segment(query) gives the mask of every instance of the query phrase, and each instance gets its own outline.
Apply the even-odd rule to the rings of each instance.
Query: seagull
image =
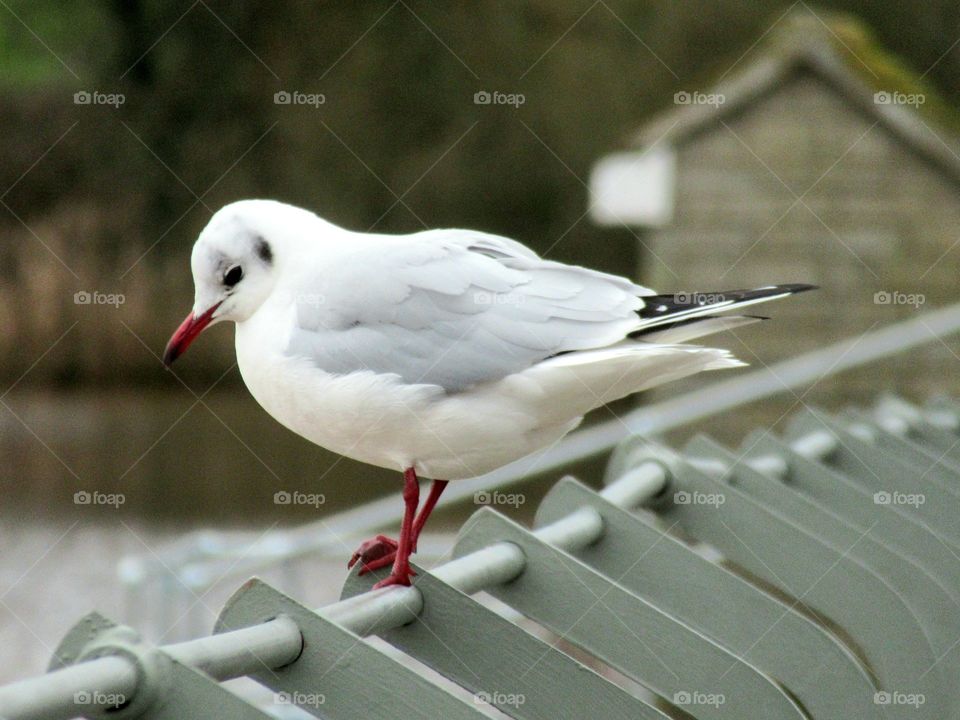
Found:
[[[272,200],[242,200],[216,211],[192,248],[191,264],[195,293],[192,311],[170,338],[162,359],[168,368],[206,328],[225,321],[234,321],[237,363],[246,386],[260,405],[282,425],[321,447],[366,463],[403,472],[405,509],[398,541],[382,535],[362,543],[347,565],[362,561],[361,573],[392,565],[389,575],[374,587],[411,584],[410,560],[423,527],[449,481],[481,475],[551,445],[575,428],[587,412],[617,399],[701,372],[745,365],[725,350],[687,344],[689,340],[767,318],[716,313],[794,294],[814,286],[790,284],[722,292],[658,294],[623,277],[545,259],[515,240],[474,230],[436,229],[402,235],[353,232],[330,223],[310,211]],[[433,480],[419,513],[420,478]]]

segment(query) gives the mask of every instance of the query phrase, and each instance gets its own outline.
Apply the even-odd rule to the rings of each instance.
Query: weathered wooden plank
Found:
[[[929,671],[937,662],[915,617],[895,590],[881,577],[846,552],[839,552],[783,515],[763,506],[735,488],[717,481],[677,458],[671,465],[671,492],[657,508],[667,523],[677,521],[686,533],[721,550],[725,556],[847,629],[862,648],[883,689],[891,692],[922,693],[927,703],[916,709],[912,706],[886,707],[890,718],[939,718],[948,717],[944,690]]]
[[[876,520],[865,527],[853,527],[831,509],[775,480],[761,474],[738,461],[738,456],[706,437],[698,436],[689,442],[683,451],[686,458],[706,457],[726,464],[729,468],[724,480],[760,503],[787,517],[839,552],[846,552],[880,575],[897,591],[918,621],[926,639],[938,660],[931,672],[936,673],[952,708],[957,709],[960,703],[957,684],[951,679],[960,676],[960,607],[931,574],[891,546],[872,535]]]
[[[633,697],[589,668],[527,632],[416,565],[415,586],[423,594],[423,609],[414,622],[381,634],[384,639],[475,694],[478,699],[495,706],[514,717],[532,720],[554,720],[560,717],[586,718],[595,715],[607,719],[635,719],[666,720],[667,716],[641,700]],[[373,583],[390,570],[386,569],[360,577],[353,571],[345,583],[342,597],[347,598],[370,590]]]
[[[217,620],[215,633],[256,625],[283,614],[295,620],[303,635],[303,652],[297,660],[282,669],[267,669],[253,676],[255,680],[285,696],[285,700],[316,716],[336,720],[365,720],[369,718],[405,720],[447,718],[473,720],[482,716],[477,707],[456,698],[368,644],[362,638],[326,619],[255,578],[247,582],[230,598]]]
[[[761,717],[768,719],[802,717],[802,712],[787,694],[753,666],[570,555],[539,540],[534,534],[487,507],[477,512],[466,522],[453,552],[458,558],[497,542],[506,541],[516,543],[527,557],[527,567],[517,579],[485,590],[570,641],[670,700],[685,704],[685,710],[704,720]],[[698,703],[686,705],[687,699]]]
[[[538,509],[537,526],[548,524],[583,506],[593,507],[602,515],[605,530],[602,540],[571,554],[735,653],[784,684],[814,718],[882,718],[882,708],[873,701],[874,686],[868,673],[838,639],[784,603],[700,555],[669,535],[646,513],[633,514],[610,503],[589,488],[569,477],[553,487]]]

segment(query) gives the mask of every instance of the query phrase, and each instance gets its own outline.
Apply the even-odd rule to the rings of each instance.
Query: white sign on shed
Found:
[[[661,227],[672,219],[674,200],[675,178],[675,154],[671,148],[663,147],[639,152],[624,152],[608,155],[598,161],[592,170],[590,178],[590,211],[592,219],[599,225]]]

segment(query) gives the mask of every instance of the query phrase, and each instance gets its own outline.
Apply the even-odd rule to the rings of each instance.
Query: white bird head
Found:
[[[191,255],[191,265],[195,288],[195,302],[191,312],[169,340],[162,359],[168,367],[204,329],[223,320],[242,322],[250,317],[263,303],[273,290],[281,266],[297,239],[307,235],[305,225],[322,222],[316,215],[300,208],[269,200],[244,200],[227,205],[215,213],[196,241]]]

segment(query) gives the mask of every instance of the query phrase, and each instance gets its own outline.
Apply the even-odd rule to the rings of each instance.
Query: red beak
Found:
[[[217,303],[197,318],[191,312],[173,334],[164,350],[163,362],[167,368],[182,354],[199,334],[209,325],[213,318],[213,314],[221,303]]]

